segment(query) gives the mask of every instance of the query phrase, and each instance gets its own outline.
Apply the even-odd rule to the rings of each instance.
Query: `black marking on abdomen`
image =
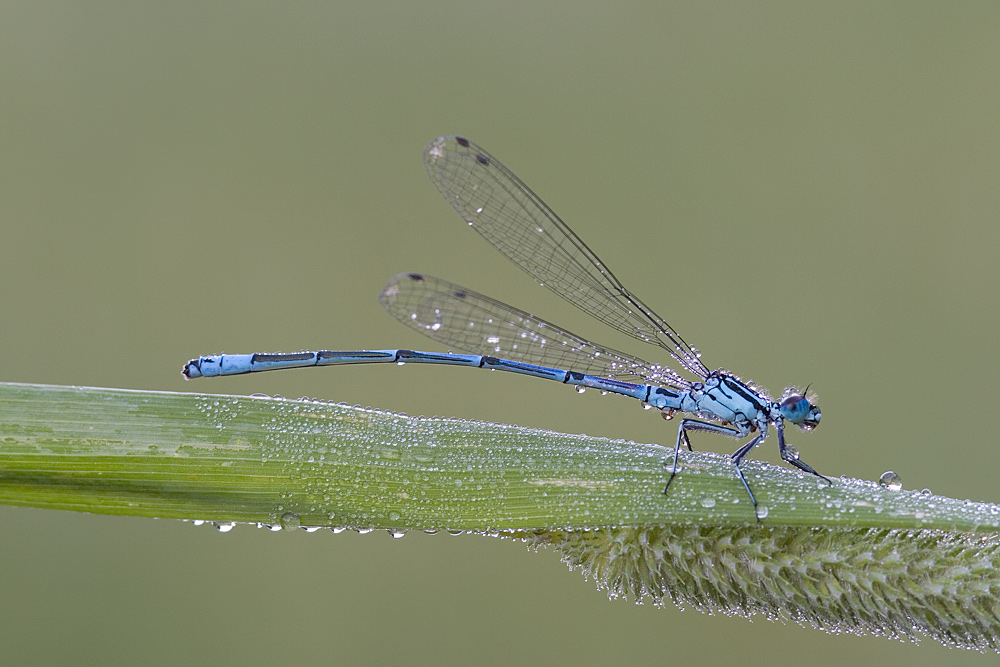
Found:
[[[410,350],[398,350],[396,356],[397,360],[415,359],[418,360],[432,360],[444,362],[450,362],[455,356],[448,354],[437,354],[425,352],[417,352]]]
[[[356,357],[378,359],[385,359],[393,356],[383,352],[357,351],[324,351],[316,352],[317,359],[337,359],[351,357]]]
[[[314,354],[310,352],[300,352],[302,353],[279,354],[270,354],[260,353],[254,354],[251,360],[253,362],[294,361],[302,361],[314,358]]]

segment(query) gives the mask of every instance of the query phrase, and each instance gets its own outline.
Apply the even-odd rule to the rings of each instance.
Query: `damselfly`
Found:
[[[800,459],[796,450],[784,441],[785,420],[807,431],[817,427],[822,414],[803,392],[791,387],[776,401],[762,389],[721,368],[711,372],[701,361],[699,352],[684,341],[674,329],[623,286],[586,244],[529,188],[489,153],[463,137],[446,136],[433,140],[424,151],[424,165],[437,188],[468,224],[530,276],[585,312],[624,334],[664,349],[694,380],[689,380],[676,371],[591,342],[539,318],[481,294],[425,274],[403,273],[392,278],[381,293],[380,302],[395,319],[452,349],[472,354],[435,353],[400,349],[363,351],[315,351],[204,356],[187,362],[182,373],[187,378],[238,374],[277,369],[360,363],[424,363],[466,366],[507,371],[633,397],[658,410],[668,419],[678,412],[692,416],[680,418],[666,493],[677,472],[681,445],[692,449],[688,432],[699,431],[740,438],[756,434],[731,455],[736,472],[757,510],[757,501],[740,467],[744,457],[767,437],[770,425],[775,427],[780,457],[797,468],[831,482]]]

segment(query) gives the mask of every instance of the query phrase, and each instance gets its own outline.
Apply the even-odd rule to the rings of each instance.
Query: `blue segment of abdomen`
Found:
[[[393,350],[350,351],[308,351],[293,353],[226,354],[205,356],[192,360],[185,366],[184,375],[189,378],[243,374],[257,371],[336,365],[376,363],[422,363],[465,366],[504,371],[541,378],[576,386],[592,388],[636,398],[662,410],[679,409],[687,392],[680,393],[656,386],[624,382],[608,378],[536,365],[484,355],[450,354],[399,349]]]

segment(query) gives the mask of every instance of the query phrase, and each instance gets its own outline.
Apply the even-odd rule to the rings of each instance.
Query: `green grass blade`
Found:
[[[313,401],[0,383],[0,503],[104,513],[304,526],[475,531],[557,546],[569,562],[611,593],[729,613],[785,618],[831,630],[913,637],[925,634],[950,645],[998,650],[1000,638],[1000,507],[884,488],[873,483],[841,478],[832,486],[790,469],[747,460],[745,470],[767,514],[760,525],[726,455],[687,452],[668,496],[662,495],[664,447],[478,422],[421,418]]]

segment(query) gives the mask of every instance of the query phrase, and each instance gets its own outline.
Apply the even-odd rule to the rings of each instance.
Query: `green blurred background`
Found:
[[[466,227],[425,178],[419,157],[426,142],[442,133],[464,133],[498,156],[541,195],[639,295],[704,352],[709,367],[724,366],[777,392],[812,381],[825,417],[817,432],[791,437],[805,460],[825,474],[875,479],[888,468],[901,474],[906,488],[996,502],[997,355],[1000,134],[1000,3],[397,3],[5,2],[0,5],[0,266],[4,318],[0,378],[9,381],[170,390],[314,396],[418,414],[458,416],[668,444],[674,430],[632,402],[518,377],[421,366],[330,368],[184,384],[180,366],[197,354],[312,348],[435,347],[384,315],[375,299],[387,277],[403,270],[425,271],[501,298],[596,340],[660,360],[654,351],[622,340],[537,286]],[[518,543],[469,536],[276,534],[242,525],[226,535],[180,522],[0,508],[0,647],[13,664],[656,663],[707,664],[979,664],[996,658],[875,638],[835,637],[810,629],[609,601],[551,553],[530,554]],[[705,436],[695,446],[729,452],[736,443]],[[771,442],[756,455],[778,461]]]

